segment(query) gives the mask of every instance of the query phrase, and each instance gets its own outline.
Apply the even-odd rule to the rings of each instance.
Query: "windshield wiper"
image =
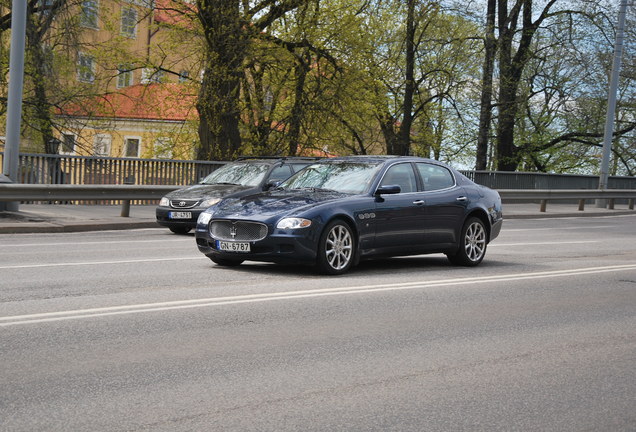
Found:
[[[312,187],[301,187],[303,188],[298,188],[298,190],[309,190],[313,192],[337,192],[336,190],[324,188]]]

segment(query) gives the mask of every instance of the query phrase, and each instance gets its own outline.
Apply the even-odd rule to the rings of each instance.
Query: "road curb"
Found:
[[[504,220],[517,219],[535,219],[556,218],[599,217],[607,217],[629,215],[636,215],[636,211],[631,210],[621,211],[609,210],[605,212],[585,212],[585,211],[561,213],[551,213],[547,212],[543,213],[534,213],[522,214],[506,215],[504,212]]]

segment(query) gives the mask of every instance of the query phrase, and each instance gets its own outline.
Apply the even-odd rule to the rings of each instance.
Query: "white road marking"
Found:
[[[29,268],[52,267],[75,266],[97,265],[116,264],[144,263],[147,262],[177,261],[186,260],[195,260],[203,258],[205,257],[201,255],[196,257],[182,257],[162,258],[150,259],[128,260],[107,261],[89,262],[60,263],[38,264],[18,265],[0,266],[0,269],[20,269]]]
[[[562,241],[542,242],[538,242],[516,243],[497,243],[496,241],[488,244],[488,248],[500,246],[520,246],[543,245],[552,245],[575,244],[581,244],[594,243],[598,243],[598,241]]]
[[[610,225],[600,225],[596,226],[587,226],[565,227],[559,227],[558,229],[559,231],[568,230],[581,230],[598,229],[613,228],[616,226]],[[552,231],[555,229],[550,227],[542,228],[519,228],[515,229],[511,228],[505,228],[501,228],[507,232],[514,232],[537,231]]]
[[[145,240],[131,240],[109,241],[97,241],[75,242],[44,243],[9,244],[6,245],[2,244],[2,248],[13,247],[44,247],[53,246],[51,247],[66,246],[91,245],[106,245],[111,244],[134,243],[158,243],[175,242],[187,240],[194,242],[193,238],[187,238],[182,238],[167,239]]]
[[[629,271],[636,270],[636,264],[611,266],[580,268],[576,269],[476,277],[409,282],[403,283],[372,285],[366,285],[354,287],[340,287],[321,289],[266,293],[196,299],[94,308],[0,317],[0,327],[14,326],[18,325],[104,317],[109,316],[197,308],[260,302],[288,300],[342,295],[363,294],[378,292],[411,290],[439,287],[538,279],[567,277],[582,275]]]

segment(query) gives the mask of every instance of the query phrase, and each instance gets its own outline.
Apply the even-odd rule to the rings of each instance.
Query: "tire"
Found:
[[[466,266],[476,266],[481,263],[485,255],[487,246],[487,230],[482,220],[475,217],[470,217],[465,223],[462,229],[460,239],[459,248],[455,254],[447,254],[448,259],[452,264]]]
[[[209,256],[210,259],[216,264],[220,266],[230,267],[239,266],[245,260],[235,259],[230,259],[222,258],[214,256]]]
[[[324,274],[337,275],[347,272],[353,266],[356,251],[355,238],[352,230],[349,224],[341,220],[334,220],[327,225],[321,234],[318,247],[317,266],[319,271]]]
[[[177,234],[183,235],[186,234],[191,231],[191,228],[187,227],[169,227],[169,230],[174,233]]]

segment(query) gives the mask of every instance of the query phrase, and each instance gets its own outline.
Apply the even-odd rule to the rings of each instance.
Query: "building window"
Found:
[[[137,17],[137,12],[135,9],[127,7],[123,7],[121,13],[121,34],[127,37],[131,38],[135,38],[136,33]]]
[[[142,71],[141,82],[142,84],[161,83],[163,80],[164,73],[160,70],[151,68],[144,68]]]
[[[267,111],[271,111],[273,104],[274,97],[272,91],[268,89],[265,94],[263,100],[263,108]]]
[[[93,151],[94,156],[110,156],[110,154],[112,139],[109,134],[98,134],[94,136]]]
[[[118,65],[117,88],[121,88],[133,85],[133,72],[131,69],[130,65]]]
[[[172,144],[170,138],[160,138],[155,141],[154,146],[154,154],[156,158],[161,159],[172,159],[173,155],[172,148]]]
[[[94,74],[94,60],[92,56],[87,55],[83,53],[78,53],[78,80],[84,82],[93,82],[95,77]]]
[[[39,0],[38,3],[38,7],[43,15],[50,15],[54,0]]]
[[[66,134],[62,134],[62,138],[61,140],[59,152],[62,154],[73,154],[75,151],[76,138],[74,134],[68,134],[64,133]]]
[[[124,157],[139,157],[140,151],[140,138],[125,138],[124,151]]]
[[[83,0],[81,6],[80,23],[82,26],[97,29],[98,27],[98,0]]]
[[[179,76],[178,81],[179,83],[183,83],[187,81],[188,81],[189,75],[189,71],[185,70],[183,70],[179,72]]]

